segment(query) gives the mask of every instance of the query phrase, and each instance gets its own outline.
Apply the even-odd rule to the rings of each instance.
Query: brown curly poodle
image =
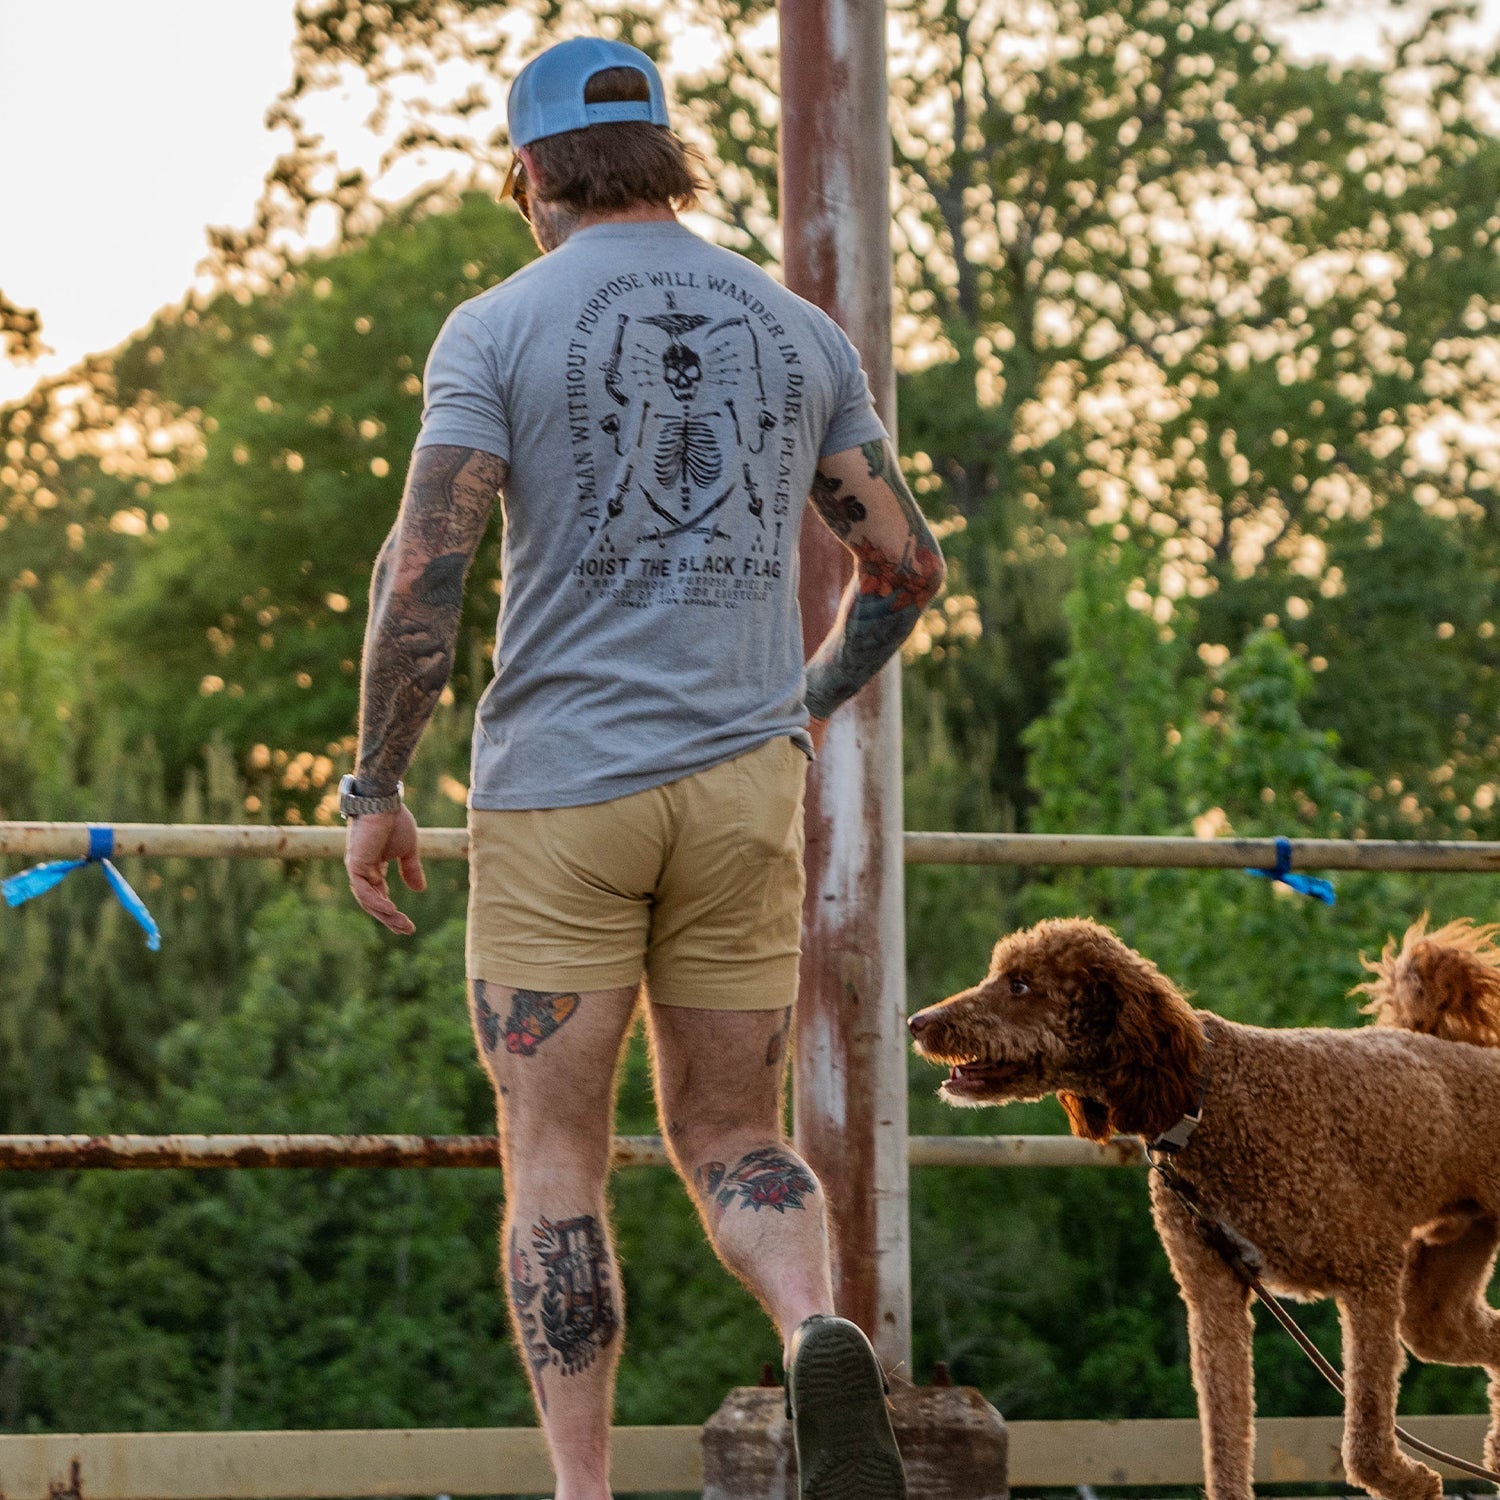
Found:
[[[1485,1466],[1500,1469],[1500,1314],[1485,1299],[1500,1239],[1500,959],[1495,928],[1457,921],[1428,934],[1425,917],[1368,967],[1373,1027],[1264,1030],[1193,1008],[1155,966],[1091,920],[1050,920],[1001,940],[981,983],[909,1018],[919,1053],[953,1068],[940,1093],[953,1105],[981,1105],[1058,1095],[1075,1134],[1100,1142],[1120,1132],[1151,1142],[1203,1106],[1201,1121],[1173,1162],[1204,1207],[1259,1250],[1269,1291],[1305,1299],[1335,1296],[1340,1308],[1347,1393],[1343,1457],[1349,1479],[1390,1500],[1436,1500],[1441,1478],[1399,1452],[1394,1433],[1402,1343],[1422,1360],[1487,1369],[1491,1411]],[[1195,1232],[1182,1205],[1153,1172],[1151,1209],[1187,1307],[1193,1378],[1203,1418],[1205,1464],[1210,1500],[1249,1500],[1254,1437],[1251,1293]]]

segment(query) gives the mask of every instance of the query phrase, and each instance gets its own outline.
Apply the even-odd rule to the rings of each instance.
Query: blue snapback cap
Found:
[[[603,123],[638,121],[669,126],[664,87],[655,65],[645,53],[624,43],[598,38],[579,38],[558,43],[536,57],[522,69],[512,84],[507,103],[508,124],[512,147],[527,146],[538,139]],[[584,99],[586,84],[596,73],[616,67],[631,68],[643,74],[649,87],[649,100],[587,104]]]

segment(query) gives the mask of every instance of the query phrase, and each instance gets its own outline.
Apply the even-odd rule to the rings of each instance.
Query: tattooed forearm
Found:
[[[763,1208],[772,1208],[779,1214],[804,1208],[806,1199],[816,1195],[818,1185],[809,1168],[785,1146],[769,1146],[750,1151],[727,1170],[722,1162],[708,1162],[697,1168],[694,1175],[695,1187],[712,1224],[728,1209],[735,1206],[747,1207],[757,1212]]]
[[[448,679],[455,649],[465,576],[507,469],[499,457],[462,447],[434,446],[419,449],[414,456],[399,517],[378,558],[373,578],[363,664],[359,751],[355,770],[361,793],[385,796],[396,787]]]
[[[806,704],[813,718],[826,718],[876,674],[916,626],[921,611],[941,589],[945,569],[938,544],[904,480],[888,442],[865,443],[860,450],[867,472],[859,477],[819,470],[810,500],[824,520],[856,556],[856,571],[831,632],[807,666]],[[844,489],[859,482],[872,485],[865,501]]]

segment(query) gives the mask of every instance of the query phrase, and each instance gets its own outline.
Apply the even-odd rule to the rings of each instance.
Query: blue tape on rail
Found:
[[[89,825],[89,854],[83,859],[47,862],[0,881],[0,892],[8,906],[15,908],[51,890],[73,871],[89,864],[99,865],[122,907],[145,932],[148,950],[157,951],[162,946],[159,928],[141,899],[112,862],[115,840],[113,828],[106,825]]]
[[[1292,871],[1292,846],[1289,839],[1281,837],[1275,841],[1276,863],[1272,870],[1247,869],[1245,873],[1284,884],[1294,891],[1329,905],[1336,904],[1336,895],[1332,883],[1328,880]]]

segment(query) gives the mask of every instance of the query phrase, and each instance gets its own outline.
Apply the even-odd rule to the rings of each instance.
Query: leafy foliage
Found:
[[[1390,69],[1297,62],[1226,0],[904,0],[891,6],[903,463],[945,536],[951,591],[914,637],[906,670],[906,799],[910,826],[1105,832],[1440,836],[1493,833],[1500,772],[1495,631],[1500,149],[1478,110],[1496,63],[1455,43],[1451,7],[1415,13]],[[348,763],[367,582],[419,416],[419,363],[446,312],[533,253],[518,220],[483,197],[503,162],[502,84],[537,37],[604,29],[660,52],[674,78],[682,128],[709,154],[712,231],[760,261],[775,261],[776,33],[770,0],[701,0],[692,8],[482,0],[311,0],[299,6],[294,76],[271,113],[292,135],[251,227],[215,235],[220,288],[0,413],[0,817],[185,821],[328,818],[331,783]],[[0,1184],[0,1427],[62,1428],[525,1422],[529,1411],[492,1282],[495,1181],[490,1173],[62,1174]],[[461,871],[434,868],[407,948],[370,928],[323,869],[174,861],[129,871],[168,933],[156,957],[86,871],[0,927],[0,1122],[6,1130],[486,1129],[489,1106],[468,1038],[460,981]],[[1132,1173],[962,1171],[913,1176],[916,1375],[942,1358],[1016,1417],[1187,1415],[1183,1319]],[[1344,876],[1331,911],[1238,873],[925,870],[908,873],[910,990],[923,1003],[971,983],[1001,931],[1051,911],[1098,914],[1223,1013],[1264,1024],[1350,1024],[1358,958],[1427,907],[1440,919],[1489,911],[1481,880]],[[619,1420],[693,1422],[779,1352],[763,1315],[713,1261],[679,1186],[664,1174],[631,1174],[614,1191],[631,1320]],[[458,821],[469,719],[494,623],[494,538],[475,563],[453,689],[408,783],[423,822]],[[930,1070],[912,1064],[914,1131],[1059,1130],[1053,1105],[956,1116],[935,1102]],[[1256,1349],[1267,1413],[1333,1410],[1297,1357],[1272,1339]],[[1424,1371],[1408,1383],[1408,1409],[1480,1409],[1469,1373]],[[623,1066],[620,1128],[653,1128],[649,1078],[638,1043]],[[369,106],[367,139],[335,151],[321,121],[346,88]],[[33,315],[0,302],[8,351],[37,337]]]

